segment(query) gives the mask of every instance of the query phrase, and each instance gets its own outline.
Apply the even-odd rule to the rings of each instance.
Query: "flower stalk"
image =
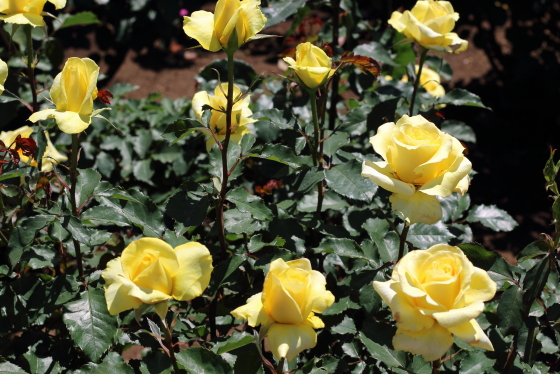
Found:
[[[28,77],[30,82],[33,102],[32,103],[32,112],[36,112],[38,110],[37,93],[34,74],[34,57],[33,50],[32,33],[33,25],[24,25],[26,35],[27,43],[27,55]]]
[[[172,339],[172,332],[166,323],[165,318],[160,316],[161,324],[164,334],[164,338],[165,338],[164,342],[166,347],[167,347],[167,351],[172,363],[174,374],[180,374],[180,370],[178,366],[177,359],[174,352],[174,345]]]
[[[399,234],[399,249],[397,261],[398,262],[405,254],[404,252],[406,240],[409,230],[410,226],[405,224],[404,228],[402,230]]]
[[[332,131],[335,127],[335,122],[337,118],[337,109],[339,82],[339,77],[336,73],[332,79],[331,97],[331,101],[329,111],[329,129]],[[337,53],[336,52],[338,46],[339,30],[339,20],[340,0],[334,0],[331,2],[332,8],[332,42],[333,52]]]
[[[284,371],[285,357],[282,357],[279,361],[279,363],[276,369],[276,374],[282,374]]]
[[[439,374],[440,372],[440,367],[442,362],[441,359],[437,359],[439,360],[432,361],[432,374]]]
[[[425,62],[428,50],[428,49],[425,48],[421,46],[419,46],[420,50],[420,55],[419,66],[414,83],[412,96],[410,104],[410,108],[409,115],[412,116],[414,115],[414,108],[416,96],[420,81],[420,79],[422,72],[423,66]]]
[[[314,144],[313,144],[315,156],[314,165],[320,167],[318,168],[322,170],[323,164],[322,141],[320,144],[321,135],[320,137],[322,131],[319,125],[319,120],[317,106],[317,89],[313,90],[309,90],[311,106],[312,114],[312,119],[314,127]],[[317,183],[318,189],[318,195],[317,212],[319,215],[322,209],[323,195],[323,182],[321,181]]]
[[[78,134],[72,134],[72,142],[71,163],[70,170],[71,184],[70,195],[72,215],[73,216],[79,219],[79,211],[77,207],[76,197],[77,175],[77,165],[79,149],[79,141]],[[77,239],[73,238],[73,242],[75,249],[77,263],[79,274],[79,278],[84,281],[84,272],[82,260],[80,244]]]

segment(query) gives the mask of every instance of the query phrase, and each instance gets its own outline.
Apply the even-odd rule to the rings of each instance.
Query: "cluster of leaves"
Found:
[[[377,60],[383,66],[374,66],[370,59],[358,61],[388,77],[374,83],[374,76],[351,66],[341,72],[339,94],[350,89],[357,98],[338,102],[339,116],[322,140],[325,168],[315,166],[307,145],[313,133],[308,94],[278,77],[267,77],[252,85],[258,74],[244,61],[235,61],[235,83],[252,91],[253,132],[228,148],[229,182],[225,220],[227,255],[220,252],[215,217],[223,175],[221,151],[216,147],[206,153],[204,136],[195,129],[202,125],[192,117],[190,99],[171,100],[157,93],[140,100],[123,98],[136,87],[121,83],[108,89],[114,97],[107,118],[123,135],[118,134],[108,122],[96,120],[82,136],[75,202],[81,213],[78,219],[70,209],[68,174],[61,165],[48,174],[28,165],[6,164],[0,178],[2,257],[0,264],[0,359],[0,373],[169,373],[173,365],[160,344],[163,335],[149,309],[139,323],[131,310],[112,317],[106,309],[101,272],[132,241],[141,236],[158,237],[175,246],[196,239],[207,246],[215,259],[211,282],[204,295],[189,302],[170,301],[171,311],[167,318],[179,350],[176,354],[180,367],[190,373],[264,373],[261,356],[274,360],[256,344],[252,329],[228,313],[261,290],[269,262],[277,258],[288,260],[305,257],[327,277],[327,289],[334,293],[337,302],[321,315],[326,327],[319,331],[318,345],[288,364],[293,373],[431,373],[431,365],[420,357],[393,350],[391,339],[396,331],[389,310],[372,288],[372,280],[386,281],[397,258],[403,222],[390,211],[389,194],[360,174],[363,160],[378,161],[368,141],[379,125],[407,114],[413,83],[400,81],[404,74],[414,75],[415,52],[410,45],[397,45],[401,37],[391,29],[374,28],[366,33],[372,40],[347,52]],[[488,271],[500,288],[496,299],[490,302],[478,321],[494,344],[495,352],[482,351],[456,340],[441,368],[442,372],[517,372],[544,373],[558,361],[560,336],[557,322],[560,316],[557,262],[560,214],[556,176],[560,166],[551,157],[544,171],[548,189],[554,194],[555,237],[529,244],[518,256],[519,266],[508,265],[501,257],[473,243],[472,224],[481,224],[497,231],[511,231],[517,224],[507,213],[493,205],[472,205],[468,194],[441,199],[443,219],[435,225],[413,224],[407,236],[409,249],[425,249],[440,242],[460,246],[476,266]],[[476,95],[456,88],[437,100],[421,88],[415,105],[424,116],[466,144],[477,142],[473,130],[463,122],[442,118],[437,108],[440,104],[485,107]],[[312,8],[303,0],[267,2],[268,26],[295,14],[293,31]],[[339,31],[357,41],[367,29],[352,1],[341,1],[345,14]],[[202,90],[211,91],[227,73],[225,60],[214,61],[196,76]],[[47,145],[43,130],[53,133],[55,121],[35,127],[36,159],[40,159]],[[427,63],[445,79],[451,79],[452,69],[441,57],[431,56]],[[141,360],[125,361],[121,353],[133,346],[143,347]],[[86,278],[78,277],[75,241],[81,245]],[[56,148],[69,150],[70,135],[59,133],[53,138]],[[316,212],[319,181],[326,187],[321,212]],[[327,22],[318,36],[329,41],[332,24]],[[132,1],[137,7],[150,2]],[[325,127],[331,122],[326,112]]]

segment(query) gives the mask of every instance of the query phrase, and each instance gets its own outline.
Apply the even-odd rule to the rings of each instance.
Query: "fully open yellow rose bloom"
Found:
[[[289,361],[293,360],[303,350],[315,347],[317,340],[317,335],[314,329],[323,328],[324,324],[320,318],[314,315],[322,312],[334,303],[334,295],[325,288],[326,282],[325,277],[320,273],[312,269],[309,260],[305,258],[286,262],[280,258],[270,263],[270,269],[264,281],[263,292],[252,296],[247,300],[247,304],[236,309],[231,312],[234,317],[240,319],[248,319],[248,325],[255,327],[259,325],[270,326],[267,334],[269,347],[274,356],[279,359],[285,357]]]
[[[52,143],[46,130],[45,133],[47,144],[43,155],[41,171],[48,172],[53,170],[53,163],[57,164],[68,159],[66,156],[60,153]],[[8,147],[14,142],[18,135],[24,138],[29,138],[34,129],[28,126],[24,126],[12,131],[6,131],[0,132],[0,140]],[[20,160],[25,163],[29,164],[33,166],[37,166],[37,163],[34,159],[24,155],[20,151]]]
[[[413,8],[402,13],[397,11],[393,12],[391,17],[388,23],[401,33],[407,37],[413,39],[425,48],[440,51],[452,52],[451,46],[458,46],[454,53],[462,52],[468,48],[468,41],[460,39],[456,33],[451,32],[455,26],[455,22],[459,19],[459,14],[455,12],[450,2],[446,1],[424,0],[419,0]]]
[[[367,160],[363,162],[362,171],[362,176],[370,178],[374,183],[387,190],[393,192],[390,198],[393,210],[401,212],[405,217],[408,224],[419,222],[433,224],[440,220],[442,216],[442,207],[435,196],[448,197],[454,192],[463,194],[468,190],[469,182],[468,174],[472,167],[471,163],[463,154],[464,148],[458,140],[452,136],[442,132],[433,124],[420,115],[411,117],[405,115],[396,123],[387,123],[379,127],[376,135],[369,139],[375,151],[386,161],[372,162]]]
[[[46,109],[32,114],[29,119],[32,123],[49,118],[55,118],[60,130],[69,134],[74,134],[82,132],[88,127],[91,122],[93,107],[93,100],[97,98],[97,90],[96,85],[99,72],[99,68],[95,62],[88,58],[81,58],[71,57],[67,61],[61,73],[56,76],[50,91],[50,95],[52,100],[56,106],[56,109]]]
[[[478,347],[493,351],[492,344],[475,319],[484,309],[484,302],[490,300],[494,297],[497,287],[496,283],[490,279],[486,271],[474,266],[459,248],[443,244],[438,244],[426,250],[416,250],[409,253],[398,262],[393,271],[391,280],[385,282],[373,281],[373,287],[391,309],[398,328],[393,340],[394,349],[422,355],[426,361],[433,361],[442,357],[453,344],[453,335],[471,346]]]
[[[258,32],[262,30],[266,23],[267,19],[259,8],[260,4],[260,0],[218,0],[214,14],[206,11],[194,11],[191,16],[185,16],[183,28],[185,33],[189,36],[197,40],[203,48],[214,52],[222,49],[234,52],[242,45],[255,38]],[[231,34],[236,34],[237,38],[230,40]]]
[[[290,68],[293,69],[298,77],[305,86],[306,89],[314,90],[325,83],[327,79],[333,75],[335,71],[332,67],[332,59],[320,48],[308,42],[299,44],[296,48],[296,61],[290,57],[285,57],[284,61],[289,64]]]
[[[3,20],[8,23],[23,24],[28,24],[41,27],[46,25],[43,19],[44,14],[43,10],[46,0],[0,0],[0,13],[4,14],[0,16],[0,20]],[[47,0],[56,6],[54,7],[57,9],[62,9],[66,4],[66,0]]]
[[[122,253],[121,257],[109,261],[101,276],[106,280],[105,295],[109,312],[114,315],[129,309],[135,309],[144,304],[155,304],[170,299],[188,301],[202,294],[209,283],[212,270],[212,258],[207,248],[202,244],[195,242],[190,242],[174,248],[162,240],[154,238],[141,238],[127,246]]]
[[[8,68],[7,63],[0,59],[0,96],[4,91],[4,84],[7,78],[8,74]]]
[[[228,89],[228,83],[222,83],[221,90],[219,86],[215,88],[214,95],[210,95],[208,92],[204,91],[197,92],[192,99],[192,110],[200,121],[202,118],[203,111],[202,106],[208,105],[215,109],[222,110],[225,112],[213,110],[210,120],[210,127],[215,133],[216,137],[220,142],[224,140],[226,136],[226,115],[225,110],[227,106],[227,99],[224,95]],[[239,145],[243,136],[251,132],[246,125],[257,121],[249,117],[254,113],[249,109],[250,97],[248,94],[243,100],[234,103],[232,110],[232,126],[230,140]],[[210,137],[206,143],[206,148],[208,153],[216,143],[216,142],[210,130],[202,129],[201,132]],[[238,86],[234,85],[234,99],[241,95],[241,90]]]

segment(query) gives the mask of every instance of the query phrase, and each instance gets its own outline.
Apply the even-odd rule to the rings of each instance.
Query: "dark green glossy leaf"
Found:
[[[503,335],[509,335],[515,333],[521,326],[526,315],[526,308],[523,304],[523,294],[522,289],[515,285],[512,285],[501,295],[497,310],[498,326]]]
[[[505,232],[513,230],[518,224],[508,213],[503,210],[498,208],[494,205],[486,206],[488,205],[475,205],[469,212],[467,219],[468,222],[479,222],[495,231],[505,231]]]
[[[454,120],[447,120],[442,123],[441,127],[441,131],[445,132],[462,141],[467,142],[476,143],[476,136],[473,129],[468,125],[463,122]]]
[[[295,191],[299,192],[306,193],[313,189],[317,188],[317,183],[323,180],[325,177],[324,171],[319,169],[318,167],[314,167],[310,168],[306,168],[302,170],[288,176],[283,179],[288,186],[291,191]]]
[[[251,117],[255,119],[262,120],[266,120],[271,122],[272,124],[281,129],[293,129],[297,122],[296,118],[295,118],[291,112],[287,111],[283,112],[277,109],[273,108],[254,113]]]
[[[92,169],[78,169],[79,174],[77,178],[76,191],[76,201],[77,207],[80,207],[86,203],[94,194],[94,190],[99,184],[101,180],[101,175],[96,171]]]
[[[172,145],[179,141],[191,133],[201,129],[205,129],[202,123],[195,119],[188,118],[183,120],[178,120],[171,124],[167,126],[162,135],[162,137]]]
[[[9,362],[2,362],[4,363],[0,363],[0,373],[3,374],[15,374],[26,373],[26,371],[21,368],[20,367]]]
[[[344,132],[333,132],[326,130],[324,135],[325,135],[326,140],[323,141],[323,150],[324,154],[330,157],[336,153],[341,147],[349,143],[349,135]]]
[[[378,186],[369,179],[361,176],[362,168],[362,163],[356,160],[353,160],[345,164],[335,166],[329,170],[325,170],[326,181],[329,188],[342,195],[352,199],[369,202],[376,193]]]
[[[249,194],[245,188],[237,188],[229,191],[226,195],[226,199],[236,204],[237,208],[242,212],[246,212],[251,213],[254,218],[260,220],[272,220],[273,216],[271,211],[264,203],[264,201],[257,196]]]
[[[410,228],[407,238],[416,248],[422,249],[426,249],[436,244],[443,244],[448,243],[453,236],[442,222],[438,221],[437,223],[430,225],[419,223],[413,224]]]
[[[474,374],[485,373],[487,369],[492,367],[496,361],[495,359],[488,358],[484,352],[477,351],[473,352],[470,352],[465,359],[461,360],[459,374]]]
[[[357,331],[356,326],[353,319],[347,316],[345,316],[343,320],[339,324],[332,327],[331,326],[331,330],[333,333],[340,334],[355,334]]]
[[[370,57],[380,62],[381,63],[393,66],[397,66],[398,64],[394,62],[387,50],[381,43],[375,42],[371,42],[369,43],[360,45],[354,49],[354,53],[361,56]]]
[[[518,262],[522,262],[528,259],[534,258],[536,256],[546,254],[550,251],[550,246],[546,242],[542,241],[535,241],[526,246],[524,249],[517,254],[517,258]]]
[[[20,259],[24,248],[31,244],[38,230],[43,228],[56,220],[56,216],[44,215],[38,215],[30,218],[15,228],[9,239],[8,247],[10,251],[9,256],[10,263],[13,267]]]
[[[255,337],[245,332],[240,332],[236,331],[224,342],[217,343],[213,348],[217,349],[216,353],[219,354],[225,353],[255,342]]]
[[[389,367],[403,367],[406,362],[406,357],[405,352],[401,351],[396,351],[387,347],[387,346],[379,344],[372,340],[361,331],[358,335],[359,338],[365,346],[371,356],[376,359],[381,361]]]
[[[487,250],[478,244],[476,243],[466,243],[457,245],[465,254],[473,264],[474,266],[482,269],[488,271],[493,265],[497,259],[501,257],[499,254]]]
[[[85,11],[71,15],[64,19],[63,25],[59,27],[62,29],[63,28],[80,25],[86,25],[99,24],[100,22],[96,15],[93,12]]]
[[[224,359],[215,353],[202,347],[195,347],[186,349],[176,354],[177,360],[190,374],[233,374],[233,369]]]
[[[304,0],[281,0],[279,1],[268,1],[269,7],[265,7],[261,8],[263,14],[266,16],[267,20],[266,24],[264,28],[267,28],[275,25],[285,20],[290,16],[296,13],[299,8],[303,7],[306,1]]]
[[[450,104],[458,106],[473,106],[487,109],[491,110],[482,103],[480,97],[468,91],[463,89],[456,88],[448,92],[445,96],[444,96],[437,101],[437,104]]]
[[[523,285],[524,295],[523,300],[526,306],[530,306],[541,293],[548,279],[549,274],[551,270],[551,264],[553,267],[554,256],[548,255],[540,260],[527,272],[523,281]]]
[[[210,204],[210,197],[199,188],[195,190],[195,186],[192,186],[178,190],[175,194],[171,196],[165,208],[165,213],[186,227],[193,226],[199,226],[205,218]]]
[[[269,243],[265,242],[262,238],[262,234],[258,234],[252,236],[248,244],[247,245],[248,250],[253,253],[258,251],[267,246],[270,246],[281,247],[285,244],[285,240],[280,237],[276,237],[273,241]]]
[[[92,361],[97,361],[111,345],[117,331],[117,324],[116,317],[109,314],[106,303],[104,291],[97,289],[89,289],[82,293],[80,299],[71,303],[65,305],[63,319],[73,340],[84,352]]]
[[[265,144],[260,152],[254,154],[248,155],[252,157],[257,157],[276,161],[287,165],[295,169],[299,168],[301,166],[301,162],[299,158],[295,155],[291,149],[285,146],[278,144]]]

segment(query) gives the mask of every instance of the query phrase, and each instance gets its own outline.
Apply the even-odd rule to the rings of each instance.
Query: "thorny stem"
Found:
[[[404,251],[405,247],[406,239],[410,226],[409,226],[405,224],[404,228],[403,229],[399,235],[399,251],[397,261],[399,261],[404,255]]]
[[[319,169],[322,169],[323,165],[322,144],[323,143],[319,143],[320,135],[321,131],[320,129],[318,116],[317,105],[317,101],[316,96],[317,90],[310,91],[310,99],[311,103],[313,126],[314,124],[314,145],[316,160],[314,161],[314,165],[318,165]],[[323,198],[323,184],[321,180],[317,185],[318,187],[318,194],[317,213],[321,213]]]
[[[286,360],[285,357],[282,357],[280,360],[278,365],[276,369],[276,373],[279,374],[281,374],[285,371],[283,371],[285,360]]]
[[[171,360],[175,374],[180,374],[180,370],[178,366],[176,357],[174,352],[174,348],[172,338],[172,334],[171,330],[167,325],[167,324],[164,319],[160,317],[162,327],[163,327],[164,334],[165,340],[165,345],[167,346],[168,350],[169,356]]]
[[[71,181],[70,196],[72,212],[72,216],[79,218],[79,212],[77,208],[76,199],[77,171],[77,166],[79,147],[79,141],[78,134],[72,134],[72,141],[71,164],[70,171]],[[79,241],[73,238],[73,242],[75,249],[77,264],[79,273],[79,277],[83,282],[84,278],[84,273],[81,252],[80,245]]]
[[[220,243],[222,259],[225,259],[227,255],[227,246],[225,236],[224,219],[223,215],[229,175],[229,169],[227,164],[228,158],[228,147],[231,135],[233,102],[234,84],[234,66],[233,53],[228,53],[228,84],[227,97],[226,120],[226,134],[221,151],[222,153],[222,181],[220,195],[220,200],[218,204],[216,221],[218,225],[218,234]]]
[[[420,55],[419,68],[414,83],[412,97],[410,104],[410,108],[409,115],[412,116],[414,115],[414,108],[415,100],[418,88],[423,67],[423,66],[425,62],[428,49],[424,48],[425,47],[420,46]]]
[[[332,79],[331,101],[329,111],[329,129],[332,130],[335,128],[335,122],[337,118],[337,108],[336,108],[338,100],[339,76],[335,74]],[[334,0],[331,2],[332,6],[332,12],[333,16],[332,23],[332,41],[333,51],[335,51],[338,46],[339,30],[339,16],[340,0]]]
[[[32,96],[33,100],[32,107],[32,112],[36,112],[38,109],[36,85],[35,86],[34,68],[33,63],[34,65],[33,47],[32,38],[31,34],[32,34],[32,25],[24,25],[27,39],[27,57],[28,75],[31,86]]]
[[[432,374],[439,374],[440,372],[441,359],[437,359],[439,360],[432,361]]]

